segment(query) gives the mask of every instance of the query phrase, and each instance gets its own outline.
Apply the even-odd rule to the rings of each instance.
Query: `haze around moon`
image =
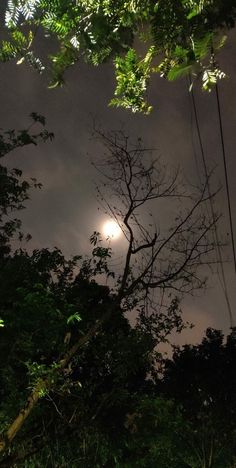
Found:
[[[103,233],[107,240],[108,239],[112,239],[117,240],[120,236],[122,232],[118,224],[113,220],[107,220],[103,225],[102,229]]]

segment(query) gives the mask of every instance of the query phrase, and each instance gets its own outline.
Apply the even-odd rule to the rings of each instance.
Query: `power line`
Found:
[[[197,132],[200,148],[202,159],[203,166],[204,170],[209,198],[212,219],[213,221],[215,239],[216,257],[217,262],[220,266],[220,273],[217,264],[217,271],[220,282],[222,288],[226,303],[229,315],[230,327],[233,328],[233,320],[232,311],[230,303],[227,285],[223,264],[222,254],[221,252],[219,238],[214,210],[213,204],[209,182],[209,178],[204,149],[201,134],[198,116],[197,112],[196,103],[192,83],[189,76],[189,82],[191,91],[191,95],[193,107],[196,126]],[[219,276],[221,271],[221,277]]]
[[[226,186],[227,200],[229,217],[230,225],[231,240],[232,246],[234,265],[235,275],[236,273],[236,258],[235,245],[233,227],[232,218],[232,214],[230,196],[229,186],[228,175],[226,160],[226,156],[224,140],[222,121],[221,110],[219,95],[218,85],[216,82],[216,96],[218,113],[220,130],[221,143],[222,147],[222,152],[224,168],[225,180]]]

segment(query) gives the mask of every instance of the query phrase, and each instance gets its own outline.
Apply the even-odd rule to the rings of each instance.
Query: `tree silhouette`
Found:
[[[186,433],[186,439],[192,450],[192,455],[188,457],[190,466],[209,467],[232,467],[235,454],[235,426],[234,428],[236,402],[235,398],[236,390],[235,364],[236,360],[236,330],[232,329],[225,342],[221,331],[208,328],[201,344],[197,345],[185,345],[182,349],[176,346],[172,359],[166,361],[162,386],[163,395],[168,398],[174,399],[177,403],[182,405],[184,418],[189,422],[189,429]]]
[[[103,159],[99,158],[95,165],[104,179],[97,188],[98,198],[107,212],[114,218],[121,228],[128,243],[127,251],[125,256],[124,269],[119,279],[118,292],[118,297],[122,300],[130,302],[132,297],[136,303],[145,300],[150,303],[150,292],[156,289],[161,297],[166,291],[178,294],[193,293],[194,290],[201,289],[205,283],[205,279],[200,276],[201,266],[215,262],[210,255],[214,248],[211,232],[218,217],[213,220],[208,218],[205,208],[209,200],[209,195],[207,190],[208,180],[197,190],[192,189],[192,194],[183,184],[178,169],[173,175],[169,175],[159,159],[153,159],[152,151],[144,147],[140,138],[134,146],[123,133],[107,134],[98,130],[96,134],[107,148]],[[151,213],[153,200],[155,203],[155,211],[161,212],[163,203],[173,203],[173,208],[174,215],[166,230],[162,232],[156,222],[160,224],[161,218],[154,221]],[[181,207],[175,204],[182,201]]]
[[[205,184],[195,200],[178,186],[178,173],[169,179],[162,168],[148,158],[149,152],[139,141],[137,146],[129,148],[128,139],[121,135],[107,136],[100,134],[108,149],[108,156],[98,168],[102,173],[107,168],[105,189],[111,188],[118,197],[116,207],[107,198],[106,206],[119,223],[126,237],[127,245],[123,273],[116,279],[109,268],[110,248],[103,245],[97,232],[91,237],[92,257],[83,260],[79,255],[67,261],[60,251],[44,249],[29,254],[23,250],[6,252],[1,260],[0,283],[2,288],[0,313],[5,325],[1,330],[1,364],[2,406],[0,415],[3,429],[0,441],[0,450],[7,453],[2,462],[10,465],[33,455],[34,451],[41,451],[45,458],[50,440],[61,441],[63,449],[57,453],[59,458],[70,451],[68,440],[72,432],[79,441],[74,450],[80,456],[85,436],[88,444],[84,466],[94,466],[95,462],[106,456],[108,467],[112,465],[120,450],[113,441],[118,430],[122,436],[128,411],[134,411],[142,394],[149,394],[157,377],[157,344],[165,340],[173,329],[181,332],[183,325],[176,293],[182,294],[203,286],[203,281],[197,272],[204,262],[211,261],[206,257],[213,247],[208,237],[213,226],[201,209],[208,200]],[[153,200],[166,199],[183,199],[187,205],[165,237],[153,226],[146,227],[139,211]],[[161,293],[174,290],[174,295],[163,311],[159,305],[151,309],[150,291],[157,288]],[[125,314],[132,311],[139,313],[136,326],[132,327]],[[112,290],[97,279],[100,275],[113,278]],[[16,452],[8,452],[9,447],[17,435]],[[25,185],[22,197],[27,198],[29,186]],[[22,193],[20,189],[19,197],[14,200],[16,209]],[[32,433],[37,440],[36,445],[32,444]],[[91,427],[94,427],[94,437],[90,437]],[[99,443],[102,451],[95,450]],[[7,200],[4,207],[8,209]]]

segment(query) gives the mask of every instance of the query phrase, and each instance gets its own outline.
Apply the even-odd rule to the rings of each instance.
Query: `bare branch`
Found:
[[[213,264],[209,256],[214,249],[214,243],[211,238],[211,232],[218,220],[216,216],[211,220],[205,207],[209,199],[215,197],[218,191],[208,196],[209,177],[198,192],[198,196],[194,198],[192,186],[189,193],[180,179],[180,170],[175,170],[173,175],[167,175],[166,169],[161,163],[160,158],[152,158],[153,151],[143,146],[141,139],[137,141],[135,146],[130,143],[129,138],[121,132],[110,134],[98,131],[97,136],[104,144],[106,151],[103,160],[95,164],[99,171],[106,181],[104,185],[104,190],[98,189],[99,198],[103,200],[111,216],[115,218],[122,230],[128,242],[123,273],[120,280],[118,297],[121,300],[134,295],[136,301],[138,296],[147,297],[149,290],[157,288],[166,289],[170,288],[181,293],[189,293],[204,286],[205,279],[201,279],[197,272],[203,264]],[[162,238],[159,231],[153,222],[146,224],[147,212],[151,203],[156,202],[156,207],[159,200],[173,200],[175,204],[185,200],[184,213],[177,216],[168,232],[164,232]],[[116,196],[118,208],[111,206],[111,195]]]

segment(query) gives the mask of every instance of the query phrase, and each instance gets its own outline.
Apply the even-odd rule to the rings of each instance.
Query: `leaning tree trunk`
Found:
[[[42,396],[42,389],[48,392],[52,387],[52,383],[47,378],[39,380],[35,387],[30,394],[24,407],[20,411],[15,419],[9,427],[4,433],[0,435],[0,453],[5,451],[9,446],[25,422],[28,417],[31,413]],[[104,322],[108,320],[111,314],[111,310],[107,311],[109,312],[104,313],[103,317],[95,323],[95,325],[82,337],[73,345],[58,363],[57,372],[59,373],[63,371],[71,360],[75,355],[79,349],[87,343],[98,331]]]

